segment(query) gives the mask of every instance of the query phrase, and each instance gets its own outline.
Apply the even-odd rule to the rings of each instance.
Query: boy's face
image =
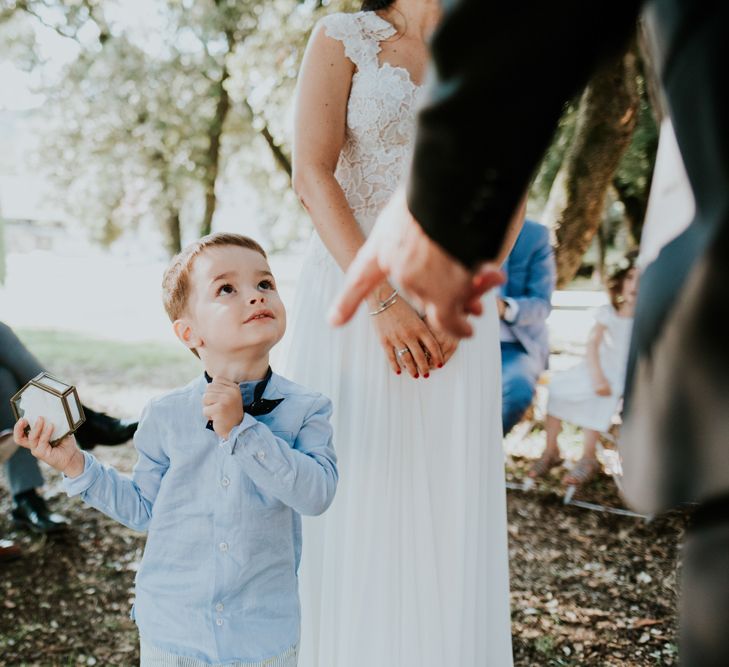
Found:
[[[283,337],[286,326],[286,313],[268,263],[261,254],[253,250],[237,246],[218,246],[207,249],[195,259],[190,274],[190,294],[185,317],[175,323],[175,332],[188,347],[197,349],[201,357],[207,352],[219,355],[234,354],[245,349],[259,349],[264,355]]]

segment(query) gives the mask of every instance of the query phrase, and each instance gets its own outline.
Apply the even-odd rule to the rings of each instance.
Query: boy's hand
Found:
[[[33,456],[70,477],[77,477],[83,472],[85,464],[82,452],[78,449],[74,436],[70,434],[53,448],[50,444],[54,428],[53,423],[48,423],[40,416],[34,425],[26,435],[29,422],[25,419],[20,419],[15,425],[13,434],[15,442],[20,446],[29,449]]]
[[[203,398],[203,415],[212,421],[214,432],[223,439],[227,439],[233,427],[241,423],[244,416],[243,402],[239,384],[223,378],[216,378],[208,385]]]

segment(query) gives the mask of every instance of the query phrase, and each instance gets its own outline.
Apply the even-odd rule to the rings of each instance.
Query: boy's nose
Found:
[[[258,295],[254,297],[253,297],[249,300],[250,305],[254,305],[259,302],[262,304],[265,303],[265,296],[263,295]]]

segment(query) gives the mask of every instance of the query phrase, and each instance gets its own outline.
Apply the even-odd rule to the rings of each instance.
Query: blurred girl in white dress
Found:
[[[621,262],[608,281],[608,289],[611,303],[597,310],[594,325],[589,336],[585,358],[574,367],[554,375],[550,381],[545,429],[547,441],[542,457],[535,463],[529,474],[533,478],[545,476],[554,467],[562,463],[558,442],[563,420],[583,428],[584,440],[582,457],[563,479],[565,485],[583,485],[594,477],[601,468],[595,454],[600,433],[608,432],[623,395],[638,283],[638,272],[634,265],[634,255],[629,255]]]

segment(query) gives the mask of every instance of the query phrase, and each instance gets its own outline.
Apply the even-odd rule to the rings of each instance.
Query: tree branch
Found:
[[[277,164],[288,176],[290,180],[292,176],[292,166],[290,158],[276,142],[267,125],[264,123],[260,133],[266,141],[272,153]],[[251,118],[254,119],[256,115],[248,100],[244,98],[243,103]]]

